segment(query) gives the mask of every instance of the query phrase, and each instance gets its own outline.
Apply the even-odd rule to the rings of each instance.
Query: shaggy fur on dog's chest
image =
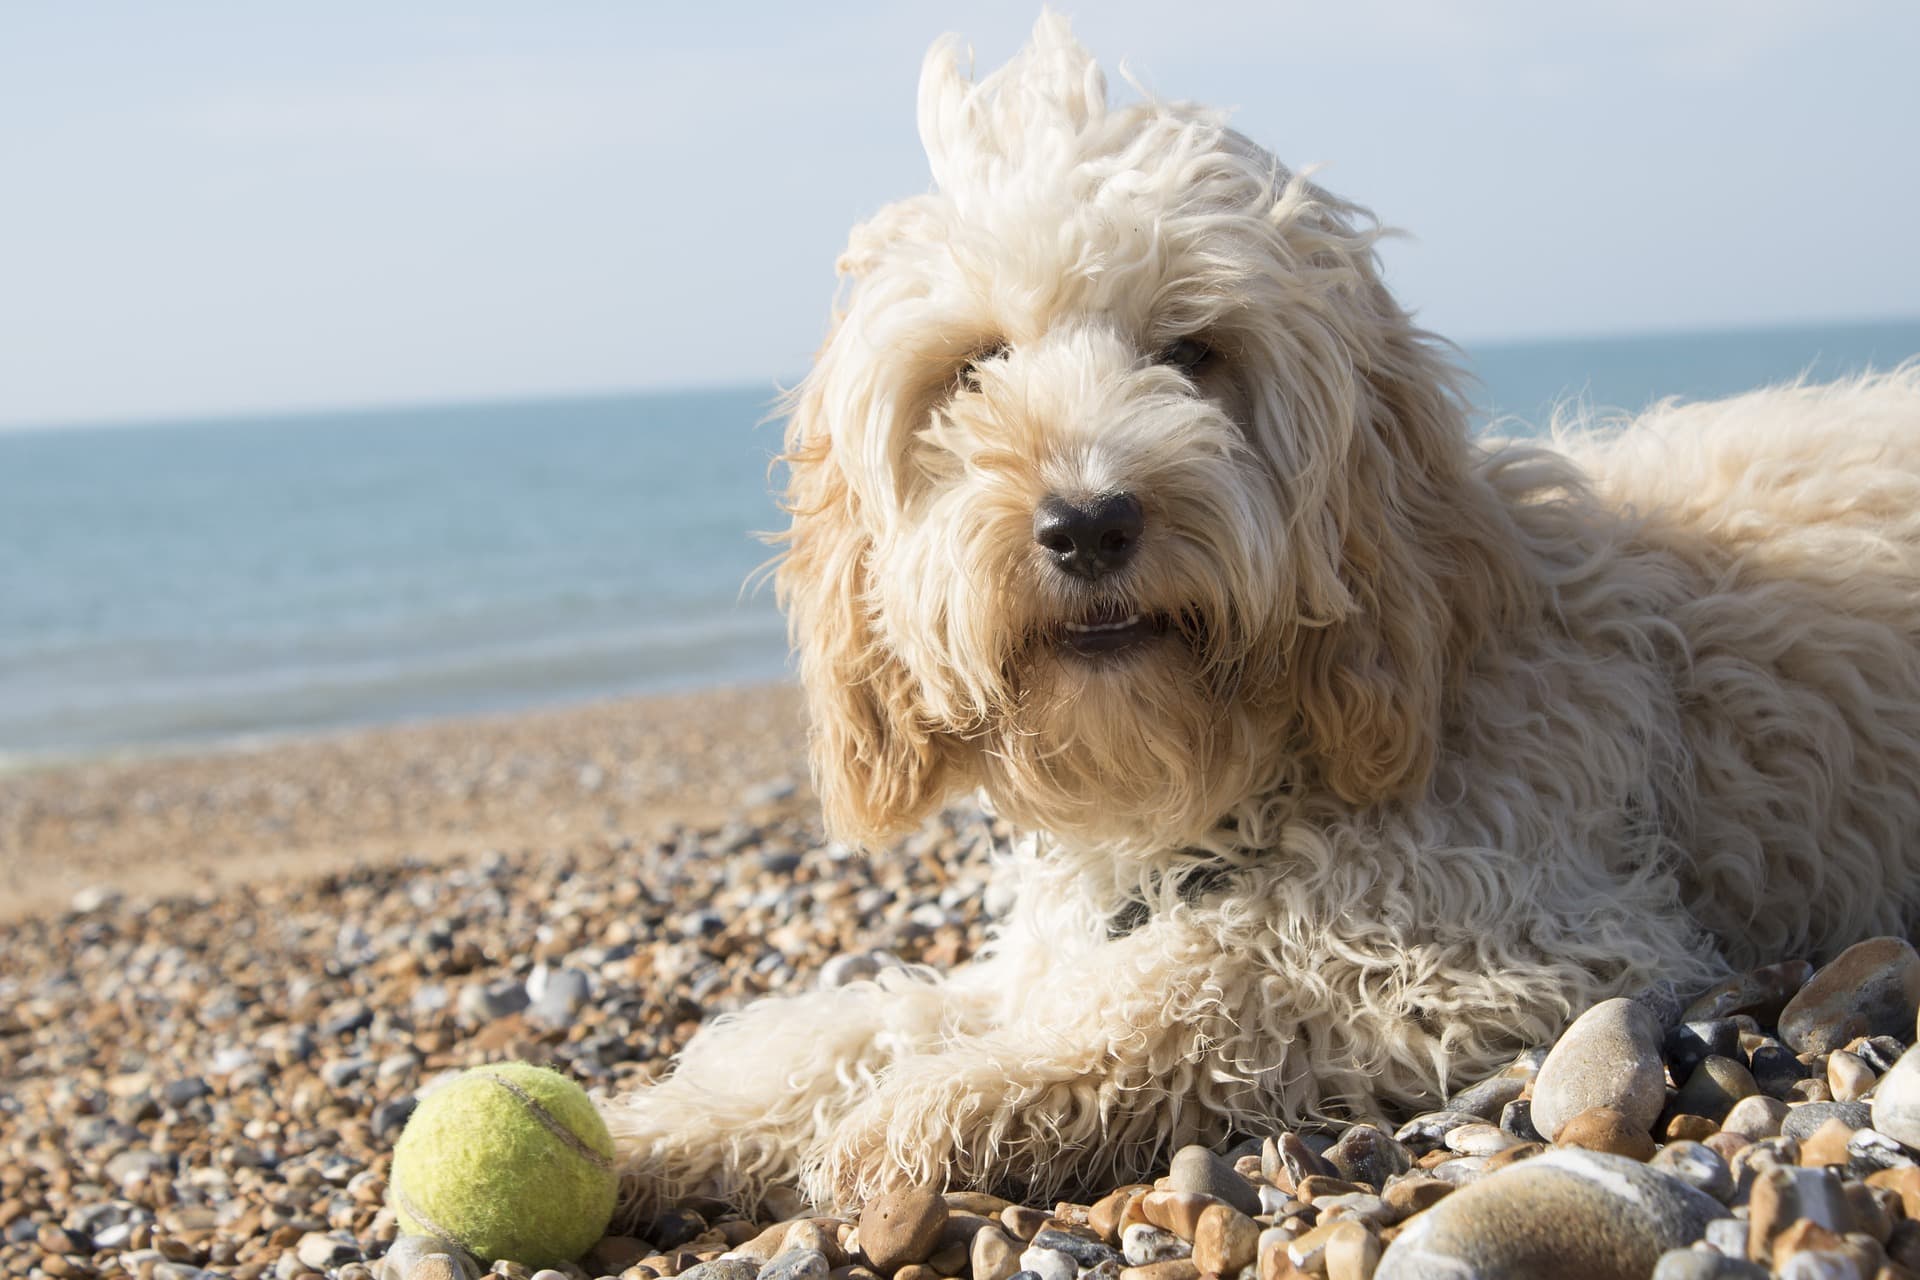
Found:
[[[849,284],[832,333],[791,403],[787,548],[777,575],[813,717],[815,780],[833,831],[877,846],[970,789],[1030,835],[1004,861],[1015,904],[982,957],[952,973],[890,972],[870,983],[761,1001],[702,1030],[668,1079],[609,1107],[633,1207],[694,1190],[749,1201],[780,1182],[839,1206],[908,1180],[1050,1189],[1139,1174],[1178,1144],[1426,1104],[1553,1035],[1588,1004],[1648,985],[1701,988],[1735,965],[1816,953],[1915,924],[1920,875],[1920,367],[1827,387],[1783,387],[1713,404],[1659,407],[1632,423],[1507,444],[1473,440],[1447,347],[1416,327],[1382,284],[1368,215],[1291,173],[1203,108],[1154,100],[1112,107],[1093,62],[1049,16],[1018,60],[976,85],[944,43],[928,58],[919,114],[937,185],[857,228],[841,265]]]

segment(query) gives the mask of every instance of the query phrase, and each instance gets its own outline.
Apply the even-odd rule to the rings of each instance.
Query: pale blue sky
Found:
[[[0,0],[0,425],[753,381],[794,374],[822,335],[836,252],[853,220],[928,183],[911,116],[920,55],[943,30],[960,31],[991,66],[1018,48],[1039,8],[1035,3],[709,4],[594,3],[38,4]],[[1609,4],[1128,0],[1060,6],[1109,69],[1125,58],[1158,93],[1239,107],[1235,122],[1291,164],[1322,162],[1321,180],[1415,234],[1387,253],[1396,290],[1436,328],[1462,340],[1909,315],[1920,310],[1920,5],[1910,0]]]

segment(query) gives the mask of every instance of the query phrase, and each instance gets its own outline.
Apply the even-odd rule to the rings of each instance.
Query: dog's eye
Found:
[[[965,390],[977,392],[980,388],[978,373],[980,367],[989,361],[1003,357],[1008,349],[1004,342],[995,342],[977,350],[969,356],[959,372],[958,381]]]
[[[1196,374],[1210,363],[1215,355],[1213,348],[1200,338],[1190,336],[1177,340],[1161,350],[1156,357],[1157,362],[1177,369],[1189,375]]]

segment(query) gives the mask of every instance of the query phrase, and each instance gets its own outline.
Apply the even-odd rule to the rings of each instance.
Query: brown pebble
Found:
[[[943,1280],[942,1274],[930,1265],[918,1263],[901,1266],[893,1275],[893,1280]]]
[[[1119,1280],[1197,1280],[1201,1273],[1199,1267],[1190,1259],[1176,1259],[1121,1269],[1118,1274]]]
[[[1324,1263],[1328,1280],[1370,1280],[1380,1260],[1382,1249],[1380,1241],[1360,1223],[1338,1223],[1324,1253]]]
[[[1372,1187],[1333,1177],[1314,1175],[1302,1180],[1293,1194],[1310,1204],[1318,1197],[1373,1191]]]
[[[1143,1196],[1139,1203],[1142,1212],[1148,1222],[1172,1233],[1192,1243],[1201,1216],[1207,1208],[1222,1203],[1213,1197],[1194,1192],[1154,1191]]]
[[[1852,1052],[1837,1049],[1828,1057],[1827,1076],[1830,1091],[1836,1101],[1856,1101],[1872,1089],[1877,1080],[1876,1074],[1864,1060]]]
[[[1491,1172],[1534,1157],[1543,1153],[1548,1149],[1545,1144],[1537,1142],[1523,1142],[1504,1149],[1487,1158],[1486,1170]]]
[[[1130,1184],[1116,1189],[1097,1201],[1091,1206],[1088,1217],[1088,1224],[1109,1244],[1118,1243],[1120,1236],[1122,1215],[1129,1199],[1145,1194],[1150,1188],[1143,1184]]]
[[[1730,1163],[1739,1150],[1751,1144],[1750,1140],[1741,1134],[1729,1132],[1723,1130],[1703,1140],[1703,1144],[1713,1150],[1725,1160]]]
[[[1025,1206],[1008,1204],[999,1215],[1004,1226],[1021,1240],[1028,1241],[1051,1220],[1051,1216],[1044,1211]]]
[[[871,1268],[857,1264],[851,1264],[833,1269],[829,1272],[830,1280],[882,1280],[879,1274]]]
[[[1701,1142],[1719,1131],[1719,1125],[1704,1116],[1682,1113],[1672,1117],[1663,1130],[1664,1140],[1669,1141],[1688,1141]]]
[[[1809,1251],[1836,1251],[1842,1244],[1842,1236],[1807,1219],[1801,1219],[1792,1223],[1779,1233],[1773,1240],[1771,1262],[1776,1271],[1781,1269],[1794,1254]]]
[[[988,1217],[997,1216],[1012,1203],[1003,1198],[986,1193],[970,1191],[948,1191],[943,1197],[949,1208],[978,1214]]]
[[[861,1249],[878,1270],[891,1273],[908,1264],[924,1262],[933,1250],[948,1217],[949,1209],[941,1195],[930,1187],[913,1187],[887,1193],[869,1202],[858,1218],[858,1230]]]
[[[1634,1124],[1625,1114],[1612,1108],[1594,1107],[1578,1113],[1566,1122],[1556,1139],[1558,1145],[1578,1147],[1621,1156],[1644,1162],[1654,1155],[1657,1148],[1650,1135]]]
[[[831,1219],[807,1218],[788,1223],[779,1250],[809,1249],[819,1252],[826,1258],[829,1268],[845,1265],[848,1260],[839,1242],[837,1228],[840,1224]]]
[[[1828,1120],[1801,1142],[1798,1164],[1806,1167],[1845,1166],[1850,1161],[1846,1146],[1856,1130],[1837,1117]]]
[[[1785,1100],[1791,1103],[1824,1102],[1832,1100],[1832,1094],[1826,1080],[1817,1078],[1806,1078],[1793,1082],[1786,1094]]]
[[[1876,1171],[1865,1178],[1866,1185],[1875,1188],[1883,1188],[1893,1192],[1900,1198],[1906,1218],[1920,1221],[1920,1167],[1906,1166],[1900,1168]]]
[[[1455,1189],[1454,1184],[1435,1178],[1422,1177],[1415,1175],[1392,1182],[1382,1191],[1382,1198],[1404,1219],[1432,1207]]]
[[[981,1228],[973,1237],[969,1253],[973,1280],[1006,1280],[1021,1269],[1019,1260],[1023,1247],[1022,1243],[1002,1227],[996,1224]]]
[[[1256,1260],[1260,1230],[1253,1220],[1227,1204],[1213,1204],[1201,1213],[1192,1239],[1193,1249],[1192,1260],[1203,1271],[1229,1276]]]

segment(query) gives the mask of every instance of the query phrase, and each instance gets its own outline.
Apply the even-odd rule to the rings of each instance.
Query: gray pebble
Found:
[[[1428,1280],[1440,1276],[1468,1280],[1529,1280],[1542,1276],[1578,1276],[1585,1280],[1644,1280],[1665,1252],[1697,1240],[1711,1221],[1725,1213],[1720,1203],[1686,1184],[1629,1159],[1575,1149],[1559,1149],[1510,1166],[1456,1192],[1408,1223],[1385,1251],[1374,1280]]]
[[[1719,1219],[1709,1223],[1702,1239],[1707,1245],[1730,1258],[1745,1258],[1751,1233],[1750,1224],[1744,1219],[1728,1217]]]
[[[1841,1253],[1819,1251],[1805,1251],[1792,1255],[1774,1274],[1777,1280],[1857,1280],[1861,1273],[1852,1259]]]
[[[1648,1131],[1665,1103],[1665,1067],[1660,1055],[1662,1028],[1645,1007],[1617,997],[1594,1006],[1575,1020],[1552,1049],[1534,1085],[1532,1120],[1538,1131],[1553,1139],[1574,1115],[1594,1107],[1608,1107],[1621,1112],[1632,1126]]]
[[[541,985],[538,996],[533,998],[526,1012],[529,1020],[544,1026],[558,1028],[570,1026],[580,1008],[587,1004],[591,995],[591,980],[589,975],[576,968],[567,967],[550,971]]]
[[[1409,1170],[1413,1164],[1412,1152],[1381,1129],[1365,1124],[1350,1127],[1323,1157],[1340,1177],[1352,1182],[1363,1183],[1379,1188],[1391,1177]]]
[[[1258,1193],[1246,1179],[1207,1148],[1196,1144],[1177,1151],[1170,1164],[1168,1173],[1170,1189],[1212,1195],[1250,1217],[1260,1213]]]
[[[1724,1205],[1733,1202],[1735,1184],[1727,1162],[1713,1149],[1695,1141],[1673,1141],[1661,1148],[1648,1163],[1651,1167],[1668,1174],[1709,1195]]]
[[[472,984],[462,988],[457,1000],[456,1008],[459,1019],[470,1024],[485,1024],[526,1009],[530,1003],[523,983],[511,979],[503,979],[490,983]]]
[[[1781,1135],[1802,1142],[1829,1120],[1840,1119],[1850,1128],[1857,1129],[1868,1127],[1873,1124],[1873,1111],[1868,1102],[1815,1102],[1792,1107],[1781,1124]]]
[[[452,1280],[476,1280],[480,1273],[479,1265],[461,1250],[444,1240],[431,1236],[402,1234],[395,1239],[384,1256],[378,1273],[382,1280],[410,1280],[418,1266],[437,1255],[448,1259],[443,1270]]]
[[[1709,1056],[1732,1058],[1739,1054],[1739,1027],[1730,1019],[1715,1019],[1682,1023],[1672,1028],[1663,1039],[1662,1052],[1675,1078],[1683,1080]]]
[[[1767,1269],[1744,1259],[1690,1248],[1676,1248],[1662,1254],[1652,1274],[1652,1280],[1770,1280],[1771,1274]]]
[[[1893,1138],[1873,1128],[1863,1128],[1855,1132],[1848,1141],[1847,1150],[1849,1157],[1848,1172],[1851,1176],[1863,1179],[1874,1172],[1910,1166],[1916,1163],[1913,1153]]]
[[[358,1245],[347,1239],[321,1233],[308,1233],[300,1239],[296,1247],[296,1256],[303,1265],[315,1271],[323,1272],[360,1259],[363,1255]]]
[[[1033,1248],[1050,1250],[1064,1254],[1073,1260],[1079,1267],[1088,1268],[1121,1258],[1121,1254],[1106,1244],[1052,1228],[1042,1228],[1029,1242]]]
[[[826,1280],[831,1269],[829,1261],[823,1253],[814,1249],[798,1248],[784,1250],[768,1261],[757,1273],[757,1280]]]
[[[1173,1233],[1142,1222],[1138,1222],[1128,1226],[1122,1233],[1122,1253],[1129,1265],[1140,1266],[1189,1257],[1192,1251],[1191,1244]]]
[[[761,1264],[757,1260],[742,1258],[722,1258],[698,1264],[680,1273],[681,1280],[756,1280]]]
[[[1503,1108],[1517,1099],[1526,1087],[1527,1079],[1519,1075],[1502,1074],[1483,1081],[1448,1098],[1443,1109],[1469,1113],[1490,1121],[1497,1119]]]
[[[1531,1103],[1530,1099],[1520,1099],[1510,1103],[1502,1110],[1499,1120],[1499,1128],[1523,1141],[1532,1142],[1545,1142],[1544,1135],[1540,1134],[1532,1122]]]
[[[1468,1112],[1444,1110],[1423,1113],[1406,1122],[1394,1134],[1395,1139],[1417,1154],[1423,1155],[1444,1146],[1446,1134],[1454,1128],[1481,1122],[1481,1117]]]

